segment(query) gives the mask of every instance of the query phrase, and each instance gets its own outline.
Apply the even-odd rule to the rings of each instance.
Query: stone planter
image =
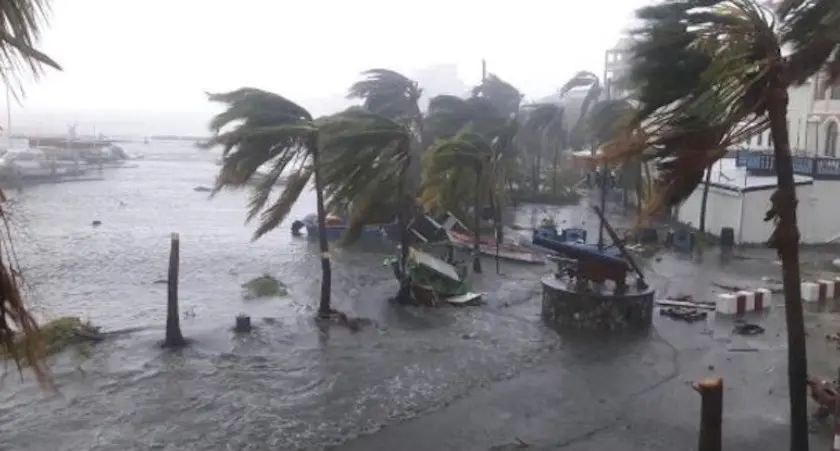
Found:
[[[651,288],[640,291],[630,290],[620,295],[615,295],[610,292],[605,293],[591,292],[578,292],[564,280],[557,278],[553,275],[548,275],[542,279],[543,290],[541,314],[544,321],[549,325],[559,330],[628,331],[641,331],[649,328],[652,322],[655,291]]]

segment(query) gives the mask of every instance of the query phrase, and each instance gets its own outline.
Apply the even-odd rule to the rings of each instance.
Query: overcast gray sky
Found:
[[[226,90],[248,85],[275,91],[301,103],[316,102],[312,109],[317,111],[325,98],[340,97],[363,69],[383,66],[409,73],[437,63],[457,63],[460,77],[470,86],[480,79],[480,60],[485,57],[490,71],[513,83],[532,98],[551,93],[578,70],[602,71],[604,50],[613,45],[632,17],[632,11],[645,0],[523,0],[499,3],[475,0],[428,0],[421,2],[374,0],[240,0],[236,2],[211,0],[54,0],[52,16],[41,47],[64,66],[64,72],[51,72],[38,83],[29,86],[22,106],[29,110],[208,110],[203,91]]]

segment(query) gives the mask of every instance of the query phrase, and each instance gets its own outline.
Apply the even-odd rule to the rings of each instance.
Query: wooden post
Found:
[[[723,382],[721,378],[717,377],[710,377],[691,385],[701,396],[701,418],[698,451],[721,451],[722,447],[722,418],[723,396]]]
[[[840,397],[840,368],[838,368],[838,376],[837,383],[835,391],[834,404],[834,435],[832,451],[840,451],[840,402],[838,402],[838,397]]]
[[[178,233],[172,233],[169,259],[168,278],[167,315],[165,339],[163,343],[163,347],[173,348],[174,347],[181,347],[186,345],[186,341],[183,336],[180,327],[180,322],[178,301],[179,259],[180,242]]]

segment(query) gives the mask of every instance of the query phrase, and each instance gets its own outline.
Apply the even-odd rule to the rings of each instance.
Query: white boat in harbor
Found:
[[[58,165],[56,160],[49,159],[43,150],[31,148],[25,148],[23,149],[9,149],[0,154],[0,169],[3,173],[25,178],[43,178],[64,175],[69,170]]]

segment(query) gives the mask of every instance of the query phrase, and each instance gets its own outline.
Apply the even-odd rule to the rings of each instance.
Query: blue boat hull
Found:
[[[541,228],[534,231],[531,244],[533,246],[549,252],[564,254],[570,251],[589,252],[600,252],[608,256],[620,258],[622,253],[614,246],[607,246],[602,251],[598,251],[598,246],[595,244],[586,244],[586,232],[581,229],[567,229],[562,233],[558,233],[554,230]]]
[[[395,223],[387,223],[385,224],[376,224],[366,225],[363,229],[360,235],[360,239],[382,239],[389,231],[398,229]],[[342,238],[347,229],[346,221],[343,217],[341,223],[326,226],[326,234],[328,240],[337,240]],[[307,217],[303,221],[308,239],[318,239],[319,235],[319,228],[315,218]]]

